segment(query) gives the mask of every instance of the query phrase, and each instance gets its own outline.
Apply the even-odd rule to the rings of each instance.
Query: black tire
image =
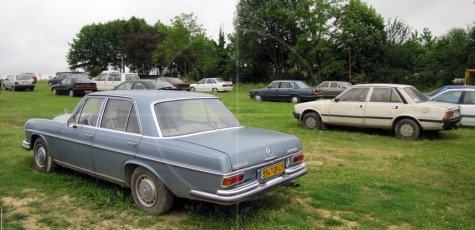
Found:
[[[76,96],[73,90],[71,88],[69,91],[69,96],[72,97]]]
[[[323,130],[323,124],[320,117],[317,113],[313,112],[309,112],[311,113],[307,113],[303,116],[302,123],[303,127],[310,130],[313,129],[319,130]]]
[[[174,200],[174,196],[168,189],[154,174],[142,167],[137,167],[134,172],[132,176],[131,187],[132,194],[135,202],[139,209],[148,213],[158,215],[165,213],[171,209]]]
[[[395,133],[397,138],[405,140],[413,140],[418,138],[420,134],[421,130],[419,126],[414,120],[405,118],[397,122],[397,123],[395,127]]]
[[[31,87],[30,90],[33,91],[34,91],[34,87]]]
[[[300,102],[300,97],[296,95],[292,95],[290,101],[292,103],[296,104]]]
[[[262,97],[261,94],[257,93],[253,95],[253,99],[256,101],[262,101]]]
[[[218,89],[217,88],[213,88],[212,91],[213,93],[217,93],[218,91]]]
[[[191,87],[190,91],[191,90],[192,91],[196,91],[194,87]]]
[[[56,166],[57,166],[49,152],[49,151],[48,147],[43,139],[39,138],[35,141],[33,149],[34,164],[39,171],[48,173],[55,170]]]

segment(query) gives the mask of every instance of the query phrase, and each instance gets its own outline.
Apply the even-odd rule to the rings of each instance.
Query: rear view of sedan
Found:
[[[83,95],[97,91],[96,83],[89,79],[85,77],[67,77],[58,84],[56,84],[51,87],[52,94],[56,95],[65,94],[66,94],[72,97],[79,95]]]

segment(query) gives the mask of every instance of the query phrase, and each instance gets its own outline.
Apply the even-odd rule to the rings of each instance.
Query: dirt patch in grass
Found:
[[[179,223],[188,216],[182,212],[171,212],[159,217],[146,214],[137,210],[126,212],[111,211],[105,215],[103,211],[99,212],[79,207],[77,200],[66,195],[53,199],[53,197],[49,196],[34,189],[25,189],[16,197],[2,197],[0,201],[7,208],[8,212],[4,213],[4,218],[8,219],[9,223],[19,225],[26,229],[43,229],[58,228],[62,229],[66,228],[71,229],[91,228],[98,229],[132,229],[136,228],[145,229],[179,229]]]

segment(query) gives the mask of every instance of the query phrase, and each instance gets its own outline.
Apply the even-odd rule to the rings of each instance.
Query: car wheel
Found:
[[[255,93],[257,94],[254,94],[253,99],[256,101],[262,101],[262,97],[259,93]]]
[[[56,168],[56,164],[50,154],[47,146],[43,139],[39,138],[35,141],[33,151],[34,158],[34,162],[37,169],[38,170],[42,172],[46,172],[47,173],[52,171]]]
[[[399,121],[398,121],[395,128],[395,133],[397,138],[407,140],[412,140],[418,138],[420,134],[420,128],[419,126],[414,120],[410,119],[403,119]]]
[[[320,117],[317,113],[313,112],[311,112],[305,114],[302,120],[302,124],[304,128],[309,129],[323,130],[323,124]]]
[[[218,91],[218,89],[217,88],[213,88],[212,91],[213,93],[217,93]]]
[[[30,90],[33,91],[34,91],[34,87],[31,87]]]
[[[292,97],[291,95],[291,99],[290,102],[295,104],[300,102],[300,100],[299,96],[295,95],[293,95]]]
[[[74,97],[75,95],[74,91],[72,89],[70,90],[69,91],[69,95],[70,97]]]
[[[139,209],[144,211],[148,213],[159,215],[164,213],[168,211],[171,207],[174,200],[174,195],[166,187],[154,174],[142,167],[138,167],[134,172],[132,176],[132,180],[131,187],[133,197],[135,202]]]
[[[192,91],[196,91],[194,87],[191,87],[190,91],[191,90]]]

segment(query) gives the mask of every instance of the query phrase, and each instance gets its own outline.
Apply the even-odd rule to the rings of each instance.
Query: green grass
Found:
[[[250,89],[264,87],[264,85],[236,85],[231,93],[216,93],[245,126],[267,129],[294,135],[300,138],[309,170],[308,174],[296,180],[301,187],[278,187],[254,200],[230,206],[224,206],[178,198],[171,211],[163,216],[152,216],[137,210],[128,189],[62,168],[56,172],[47,174],[37,172],[32,163],[32,152],[25,151],[19,146],[24,138],[24,122],[31,118],[50,118],[63,113],[72,111],[81,98],[65,96],[53,96],[45,81],[40,81],[35,91],[1,91],[0,98],[0,207],[3,213],[3,229],[27,229],[31,226],[56,229],[69,228],[106,228],[119,229],[142,228],[179,229],[332,229],[336,228],[385,229],[392,227],[420,229],[475,229],[475,196],[474,149],[475,129],[465,128],[437,133],[429,133],[414,141],[397,140],[391,132],[378,130],[365,130],[333,127],[325,131],[306,131],[292,115],[293,104],[274,102],[255,102],[247,95]]]

